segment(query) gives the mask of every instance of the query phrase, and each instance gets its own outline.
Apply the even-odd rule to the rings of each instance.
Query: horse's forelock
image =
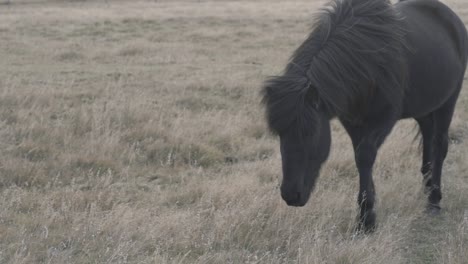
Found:
[[[276,77],[269,78],[265,83],[262,91],[263,95],[263,102],[266,107],[266,113],[268,124],[273,133],[280,134],[293,126],[300,137],[314,132],[316,128],[315,124],[317,119],[316,114],[317,102],[310,98],[310,82],[306,77],[297,75],[285,75]]]

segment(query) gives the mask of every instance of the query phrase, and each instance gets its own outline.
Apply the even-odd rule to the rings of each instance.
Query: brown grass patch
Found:
[[[41,1],[12,0],[10,6],[0,7],[0,145],[0,263],[464,263],[468,257],[465,249],[468,244],[467,209],[468,202],[467,129],[466,125],[468,98],[465,86],[460,99],[450,134],[452,141],[443,176],[443,215],[429,219],[423,212],[425,198],[421,190],[420,157],[412,121],[400,122],[381,151],[375,169],[379,229],[373,235],[361,236],[354,233],[358,182],[350,140],[338,122],[332,122],[333,140],[332,152],[309,204],[301,209],[286,207],[279,195],[281,168],[278,140],[267,131],[260,102],[259,87],[266,76],[279,73],[289,55],[309,32],[312,15],[323,1],[191,1]],[[446,1],[468,20],[468,4],[461,0]]]

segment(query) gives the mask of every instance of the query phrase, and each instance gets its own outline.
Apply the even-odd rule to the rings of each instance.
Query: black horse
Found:
[[[323,162],[327,159],[331,143],[330,120],[337,116],[351,138],[360,179],[358,202],[360,207],[359,227],[369,230],[374,229],[376,216],[374,210],[375,191],[372,176],[372,169],[379,148],[398,120],[413,117],[419,125],[423,140],[422,174],[429,196],[428,210],[434,214],[440,211],[442,166],[448,150],[448,131],[464,77],[468,54],[468,36],[464,25],[454,12],[437,0],[405,0],[393,5],[387,0],[333,0],[318,16],[314,30],[300,47],[296,50],[281,76],[271,78],[264,83],[263,97],[270,129],[279,136],[283,175],[281,196],[289,206],[304,206],[308,201]]]

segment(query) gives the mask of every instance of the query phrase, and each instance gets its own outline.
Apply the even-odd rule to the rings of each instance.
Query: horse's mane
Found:
[[[319,107],[329,115],[351,120],[359,119],[359,115],[365,111],[366,105],[375,93],[383,94],[387,99],[388,103],[395,107],[400,108],[405,87],[405,75],[406,71],[403,50],[405,46],[404,41],[405,33],[402,17],[389,0],[333,0],[317,16],[314,30],[300,47],[295,51],[282,76],[273,77],[266,81],[263,88],[263,101],[266,106],[267,117],[269,125],[273,132],[279,133],[295,123],[297,129],[308,130],[312,127],[317,113],[314,109]]]

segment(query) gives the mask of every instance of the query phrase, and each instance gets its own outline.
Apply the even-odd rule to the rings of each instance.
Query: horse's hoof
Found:
[[[362,234],[370,234],[377,230],[377,226],[374,222],[374,224],[367,224],[367,225],[361,222],[359,222],[355,229],[355,233]]]
[[[376,215],[375,212],[371,212],[367,214],[366,215],[366,216],[358,218],[358,224],[356,228],[356,232],[363,233],[367,234],[372,233],[377,229],[376,219]]]
[[[428,204],[427,209],[426,207],[426,212],[431,216],[437,216],[441,214],[441,207],[439,205],[433,204]]]

